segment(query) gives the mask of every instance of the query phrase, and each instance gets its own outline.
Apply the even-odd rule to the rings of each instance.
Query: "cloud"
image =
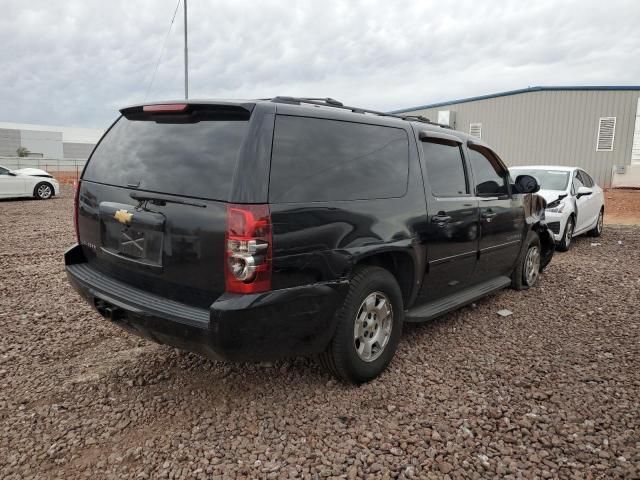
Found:
[[[195,98],[250,98],[280,95],[330,96],[351,104],[386,110],[537,85],[640,84],[640,65],[637,61],[640,39],[636,18],[640,18],[640,3],[634,0],[591,1],[483,2],[464,0],[453,2],[430,1],[334,0],[317,1],[265,0],[260,2],[189,0],[190,97]],[[5,0],[0,25],[0,120],[96,127],[106,127],[124,105],[143,101],[176,4],[175,0],[102,1],[92,0],[68,0],[64,2]],[[180,8],[168,40],[163,58],[148,96],[149,100],[183,97],[182,12]]]

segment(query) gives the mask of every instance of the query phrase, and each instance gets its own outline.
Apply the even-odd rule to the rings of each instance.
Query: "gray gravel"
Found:
[[[0,478],[202,478],[231,477],[504,478],[640,478],[640,227],[607,227],[598,247],[588,238],[578,238],[568,254],[557,254],[538,288],[525,292],[506,291],[429,324],[407,327],[394,362],[382,378],[355,389],[335,382],[309,359],[268,364],[225,364],[134,338],[101,320],[70,288],[63,272],[62,253],[73,241],[71,193],[66,189],[65,197],[46,202],[0,200]],[[514,314],[503,318],[496,311],[510,309]]]

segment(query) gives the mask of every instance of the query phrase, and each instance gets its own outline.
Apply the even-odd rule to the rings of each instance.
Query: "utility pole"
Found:
[[[188,46],[187,23],[187,0],[183,0],[184,10],[184,81],[185,99],[188,99]]]

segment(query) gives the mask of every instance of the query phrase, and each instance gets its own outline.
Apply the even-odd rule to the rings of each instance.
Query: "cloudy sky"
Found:
[[[252,98],[279,95],[330,96],[350,104],[388,110],[536,85],[640,85],[640,0],[525,1],[337,0],[189,0],[190,98]],[[148,88],[178,0],[0,0],[0,121],[6,121],[104,128],[115,118],[119,106],[144,101],[183,97],[182,5],[171,30],[153,84]]]

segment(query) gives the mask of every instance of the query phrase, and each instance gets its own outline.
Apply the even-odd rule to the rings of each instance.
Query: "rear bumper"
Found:
[[[101,315],[122,328],[154,341],[203,354],[211,358],[238,361],[257,361],[317,353],[325,349],[335,330],[334,314],[345,298],[347,282],[322,283],[248,295],[223,294],[207,309],[193,307],[152,294],[102,274],[87,262],[78,244],[65,253],[66,274],[71,284]]]

